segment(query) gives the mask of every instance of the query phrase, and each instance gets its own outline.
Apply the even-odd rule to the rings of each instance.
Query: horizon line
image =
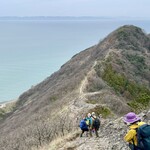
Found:
[[[125,16],[0,16],[0,20],[3,21],[12,21],[17,20],[15,21],[30,20],[34,20],[32,21],[37,20],[37,21],[40,20],[85,20],[83,19],[88,20],[100,20],[98,19],[106,20],[111,19],[109,20],[114,19],[129,20],[150,20],[150,17],[133,17],[129,16],[131,17]]]
[[[146,17],[136,16],[59,16],[55,15],[57,16],[43,15],[39,15],[27,16],[23,15],[25,16],[20,16],[14,15],[12,16],[9,15],[5,16],[0,16],[0,18],[3,17],[16,17],[20,18],[27,17],[69,17],[67,18],[72,17],[78,18],[85,17],[98,18],[150,18],[150,17]]]

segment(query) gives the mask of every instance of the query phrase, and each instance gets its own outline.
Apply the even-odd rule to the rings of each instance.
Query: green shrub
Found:
[[[5,110],[2,108],[0,108],[0,119],[4,117],[3,116],[5,115]]]
[[[132,101],[127,103],[132,109],[132,111],[138,113],[145,108],[141,107],[143,106],[141,105],[134,100]]]
[[[111,64],[108,64],[104,70],[104,72],[102,74],[102,79],[106,81],[107,82],[109,86],[113,87],[113,88],[116,92],[116,93],[120,94],[126,98],[130,100],[132,101],[127,104],[133,108],[145,108],[149,106],[150,104],[150,90],[148,88],[133,81],[130,81],[124,74],[120,74],[114,70]]]
[[[138,95],[140,96],[136,99],[128,103],[128,105],[132,108],[134,109],[132,110],[138,113],[142,110],[148,108],[148,107],[150,104],[150,95],[149,95],[146,93],[142,93]]]
[[[51,101],[49,102],[54,102],[58,99],[57,98],[56,96],[51,96],[49,100]]]
[[[125,55],[128,60],[129,60],[131,64],[133,64],[137,69],[136,73],[138,74],[142,74],[144,70],[148,68],[148,67],[145,62],[145,58],[142,56],[135,54],[136,55],[127,54]]]
[[[98,102],[95,100],[87,100],[86,102],[90,104],[96,104]]]
[[[98,115],[100,115],[101,114],[103,118],[106,118],[112,115],[112,113],[109,108],[102,106],[97,106],[89,111],[94,112]]]
[[[117,38],[120,40],[128,40],[128,38],[130,34],[123,30],[119,30],[117,34]]]
[[[112,87],[113,87],[116,92],[122,93],[124,92],[128,81],[127,80],[124,75],[119,74],[114,70],[113,69],[111,65],[108,65],[105,69],[102,75],[102,79],[108,82],[108,84]]]

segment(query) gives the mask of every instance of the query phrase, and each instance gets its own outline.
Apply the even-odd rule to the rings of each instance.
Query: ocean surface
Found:
[[[0,102],[2,102],[17,99],[19,96],[21,94],[33,86],[37,84],[42,81],[56,71],[75,54],[91,46],[96,44],[111,32],[117,28],[123,25],[128,24],[132,24],[143,28],[145,32],[150,33],[150,20],[128,20],[108,19],[76,20],[70,19],[72,20],[23,20],[15,21],[1,20],[0,23]]]

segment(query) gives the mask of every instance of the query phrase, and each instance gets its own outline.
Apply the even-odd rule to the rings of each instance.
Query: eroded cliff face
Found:
[[[98,114],[102,114],[105,117],[120,116],[132,110],[137,111],[141,111],[149,106],[150,89],[150,39],[140,28],[133,26],[123,26],[110,34],[101,42],[96,45],[85,50],[72,57],[72,59],[62,66],[59,71],[56,72],[42,82],[21,95],[18,99],[15,110],[0,122],[0,145],[1,149],[9,150],[14,149],[30,150],[33,147],[38,147],[53,140],[56,137],[65,135],[73,130],[77,130],[80,118],[88,112],[94,111]]]

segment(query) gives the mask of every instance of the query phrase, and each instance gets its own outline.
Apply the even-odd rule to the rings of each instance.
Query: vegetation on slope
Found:
[[[102,115],[103,118],[106,118],[113,115],[111,111],[108,107],[102,106],[97,106],[89,111],[92,112],[90,113],[95,112],[97,114]]]
[[[137,83],[134,81],[129,80],[124,74],[119,73],[113,69],[112,65],[111,64],[107,64],[106,67],[103,72],[101,77],[107,82],[109,86],[113,87],[116,93],[120,94],[124,97],[129,100],[128,105],[132,107],[135,111],[147,108],[150,104],[150,90],[146,87]],[[95,67],[98,74],[99,71],[99,67],[98,65]],[[99,73],[98,75],[100,75]]]
[[[0,120],[4,118],[5,118],[5,116],[9,113],[13,112],[13,111],[15,107],[15,102],[9,102],[11,103],[3,104],[1,104],[6,106],[0,108]]]
[[[130,63],[136,67],[136,74],[139,75],[145,74],[144,73],[146,70],[150,71],[149,69],[150,69],[146,64],[145,59],[145,57],[141,55],[133,54],[129,54],[127,53],[125,54],[127,59],[128,59]]]
[[[114,46],[119,49],[124,49],[128,50],[130,49],[134,50],[139,51],[143,50],[143,47],[148,48],[150,48],[150,46],[149,37],[144,33],[142,29],[134,26],[130,26],[126,25],[127,26],[124,26],[115,31],[115,35],[117,40],[120,41]]]
[[[4,109],[0,108],[0,119],[4,117],[3,116],[5,115],[5,113]]]

